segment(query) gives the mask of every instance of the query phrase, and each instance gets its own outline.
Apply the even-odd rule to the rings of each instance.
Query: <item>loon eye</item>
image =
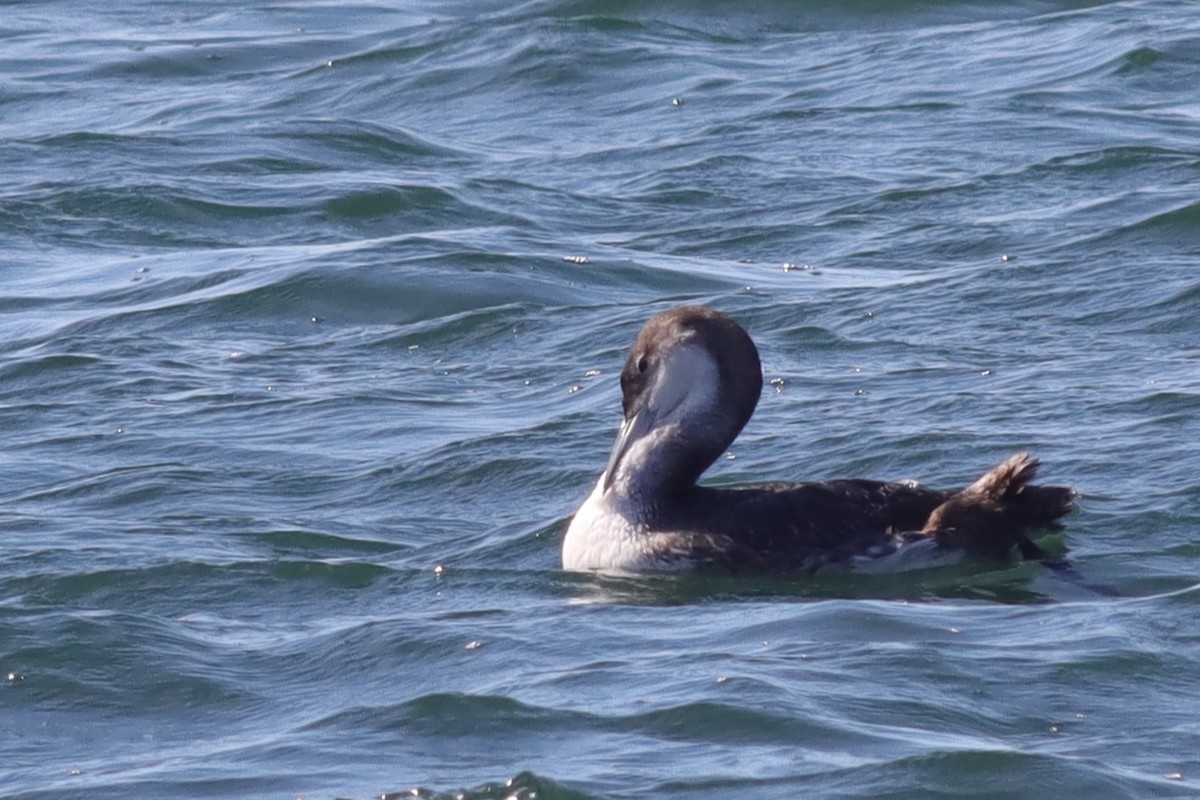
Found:
[[[639,373],[645,373],[648,367],[648,362],[647,357],[643,356],[639,358],[636,366]]]

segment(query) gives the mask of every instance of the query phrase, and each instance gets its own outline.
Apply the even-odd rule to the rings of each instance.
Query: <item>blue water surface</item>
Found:
[[[1183,0],[1109,2],[852,0],[843,3],[577,0],[237,4],[53,0],[3,3],[0,39],[0,677],[0,796],[7,798],[728,798],[1166,798],[1200,793],[1200,122],[1200,14]],[[690,302],[732,313],[756,338],[768,383],[755,418],[708,479],[720,483],[858,476],[961,485],[1017,449],[1036,453],[1046,481],[1076,486],[1080,508],[1045,545],[1070,557],[1080,581],[1033,564],[980,564],[894,576],[609,577],[563,573],[557,552],[568,520],[602,469],[619,416],[618,371],[635,332],[655,312]]]

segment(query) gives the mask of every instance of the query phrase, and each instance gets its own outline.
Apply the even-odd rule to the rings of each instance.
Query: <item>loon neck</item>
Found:
[[[701,475],[731,445],[754,411],[763,384],[757,350],[745,332],[727,317],[703,308],[683,308],[657,316],[644,328],[634,344],[621,375],[624,417],[601,483],[603,489],[634,503],[662,502],[694,486]]]

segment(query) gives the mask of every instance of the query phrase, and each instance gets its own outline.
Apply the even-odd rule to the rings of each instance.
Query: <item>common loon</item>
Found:
[[[621,374],[624,417],[604,473],[571,522],[561,549],[564,569],[632,572],[711,568],[736,571],[814,571],[826,567],[869,569],[885,563],[925,565],[969,555],[1038,558],[1045,555],[1027,536],[1032,530],[1061,528],[1057,520],[1073,508],[1074,491],[1066,487],[1030,485],[1040,463],[1025,453],[1016,453],[963,490],[939,491],[909,483],[855,479],[718,488],[696,485],[701,475],[730,445],[753,414],[763,385],[758,350],[745,330],[728,316],[704,307],[681,307],[655,315],[638,334]]]

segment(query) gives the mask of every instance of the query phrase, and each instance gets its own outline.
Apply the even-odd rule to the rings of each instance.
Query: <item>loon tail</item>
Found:
[[[1018,452],[986,473],[971,485],[953,495],[930,513],[922,532],[934,537],[942,545],[961,549],[973,554],[994,557],[1006,557],[1015,547],[1025,559],[1045,558],[1046,554],[1028,538],[1031,530],[1061,530],[1060,518],[1073,509],[1076,493],[1071,487],[1030,485],[1041,463],[1026,452]]]

